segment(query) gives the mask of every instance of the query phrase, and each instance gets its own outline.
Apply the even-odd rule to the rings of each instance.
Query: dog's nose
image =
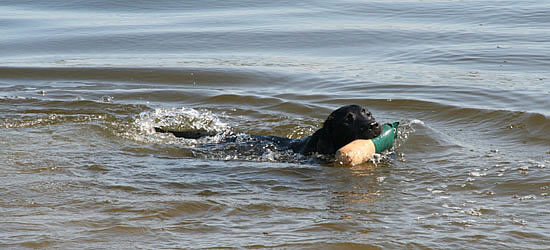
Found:
[[[380,126],[379,123],[374,121],[374,122],[365,123],[362,127],[361,125],[361,131],[372,130],[378,128]]]

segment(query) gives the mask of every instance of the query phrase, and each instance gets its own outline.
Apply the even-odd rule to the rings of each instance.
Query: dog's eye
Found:
[[[355,117],[354,116],[354,115],[350,113],[349,112],[346,116],[345,120],[349,122],[353,121]]]
[[[370,112],[363,108],[361,111],[361,112],[367,116],[371,116],[371,112]]]

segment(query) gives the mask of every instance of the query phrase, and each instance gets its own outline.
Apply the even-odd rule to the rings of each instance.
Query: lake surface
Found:
[[[439,248],[544,249],[550,242],[550,70],[550,2],[546,1],[243,1],[78,1],[0,1],[0,248],[243,248],[360,249]],[[332,110],[347,104],[364,104],[380,122],[401,121],[396,147],[373,162],[355,167],[334,167],[329,163],[248,142],[247,135],[270,135],[299,138],[313,134]],[[206,129],[218,135],[193,141],[153,132],[155,125],[175,129]],[[230,145],[217,143],[230,133],[242,139],[241,143]]]

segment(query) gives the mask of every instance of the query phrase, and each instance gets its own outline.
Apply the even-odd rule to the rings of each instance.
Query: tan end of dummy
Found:
[[[339,149],[335,155],[335,163],[339,165],[349,166],[353,166],[369,161],[373,157],[376,152],[375,146],[372,140],[357,139]]]

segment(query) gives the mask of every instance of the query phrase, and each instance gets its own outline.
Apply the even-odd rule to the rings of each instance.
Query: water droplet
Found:
[[[114,97],[110,96],[103,96],[99,99],[103,102],[108,103],[112,103],[114,99]]]

